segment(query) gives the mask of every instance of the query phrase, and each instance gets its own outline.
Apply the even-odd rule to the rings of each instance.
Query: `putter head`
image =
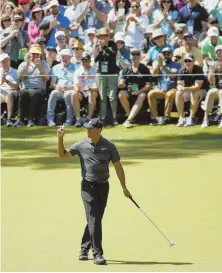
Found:
[[[178,243],[176,242],[172,242],[174,243],[170,243],[170,247],[174,246]]]

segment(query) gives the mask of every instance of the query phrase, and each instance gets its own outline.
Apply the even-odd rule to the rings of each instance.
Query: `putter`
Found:
[[[140,207],[133,198],[129,196],[130,199],[135,205],[145,216],[155,227],[162,235],[168,242],[170,247],[174,246],[178,243],[175,242],[171,243],[170,241],[163,233],[156,225],[149,217]]]

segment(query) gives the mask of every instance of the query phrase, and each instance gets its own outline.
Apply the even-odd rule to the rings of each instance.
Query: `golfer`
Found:
[[[58,153],[60,158],[65,158],[77,155],[80,157],[82,173],[81,195],[83,200],[87,221],[81,244],[81,250],[79,260],[88,260],[88,253],[91,246],[95,264],[102,265],[106,264],[106,260],[103,258],[102,239],[102,219],[105,209],[108,197],[109,189],[109,162],[112,161],[119,179],[125,196],[127,197],[132,196],[126,187],[124,170],[120,162],[120,156],[114,144],[108,140],[102,137],[101,132],[104,124],[98,119],[94,117],[89,123],[85,123],[84,126],[87,130],[88,137],[84,140],[74,143],[70,148],[66,149],[64,147],[63,140],[64,132],[61,128],[57,131],[58,143]]]

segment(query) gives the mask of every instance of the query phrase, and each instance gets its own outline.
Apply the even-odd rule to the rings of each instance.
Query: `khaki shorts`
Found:
[[[200,101],[205,98],[207,92],[205,91],[207,90],[200,89],[202,90],[198,91],[199,95],[199,101]],[[190,101],[190,97],[191,91],[185,91],[183,94],[184,98],[184,102],[186,102]]]

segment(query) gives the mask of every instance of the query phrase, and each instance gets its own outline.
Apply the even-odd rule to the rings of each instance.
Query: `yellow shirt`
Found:
[[[184,56],[185,54],[190,53],[194,55],[195,60],[195,64],[201,66],[203,65],[203,56],[201,52],[201,50],[194,46],[192,46],[192,50],[189,52],[187,52],[184,46],[180,47],[176,49],[175,48],[174,54],[174,58],[175,56],[179,56],[182,58],[178,60],[181,64],[182,67],[184,64]]]

